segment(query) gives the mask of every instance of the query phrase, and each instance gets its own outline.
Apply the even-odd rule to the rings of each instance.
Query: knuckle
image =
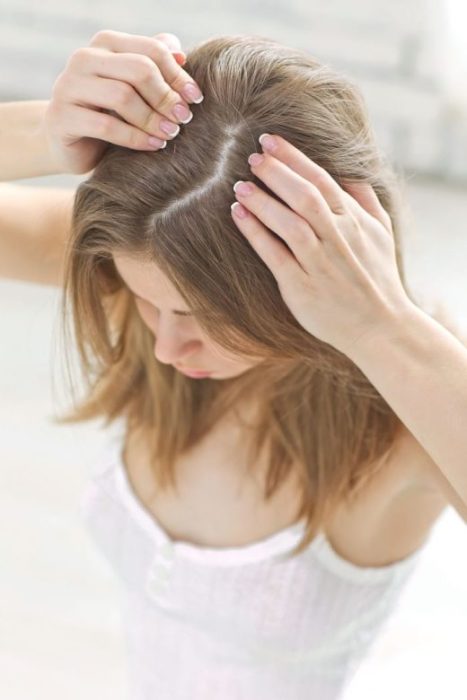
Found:
[[[345,216],[347,212],[345,205],[341,202],[334,199],[330,204],[331,209],[334,214],[340,216]]]
[[[154,60],[168,57],[171,53],[166,43],[163,41],[153,37],[152,42],[153,48],[151,51],[151,58],[153,58],[152,53],[154,51]]]
[[[94,129],[98,137],[103,137],[107,136],[110,130],[110,120],[109,116],[105,113],[101,112],[95,112],[93,117],[94,121]]]
[[[294,225],[294,229],[293,234],[295,239],[299,242],[308,240],[310,237],[310,228],[307,222],[303,218],[299,217]]]
[[[112,30],[103,29],[96,32],[92,37],[89,43],[90,46],[99,46],[107,41],[113,34]]]
[[[178,92],[188,83],[192,83],[193,79],[182,68],[176,70],[175,76],[170,80],[170,84],[174,91]]]
[[[336,236],[336,247],[340,247],[342,253],[347,252],[347,248],[350,246],[355,252],[359,253],[365,245],[365,237],[362,233],[362,231],[358,222],[352,215],[346,215],[342,222],[342,227],[339,227],[339,231]]]
[[[68,59],[66,66],[66,68],[74,68],[77,66],[79,66],[87,59],[89,51],[87,47],[80,47],[73,51],[73,52]]]
[[[141,138],[138,132],[134,129],[130,129],[127,136],[127,141],[130,148],[136,149],[140,147]]]
[[[154,127],[154,119],[153,121],[154,114],[151,109],[147,109],[143,117],[141,124],[138,124],[138,127],[144,131],[150,132]]]
[[[355,239],[359,236],[360,232],[360,227],[358,222],[352,214],[347,212],[340,219],[337,229],[341,232],[340,235],[348,240]]]
[[[319,168],[316,175],[314,179],[315,180],[315,184],[318,189],[325,186],[329,184],[329,176],[328,174],[323,168],[319,167]]]
[[[115,98],[117,103],[124,106],[130,103],[132,99],[134,92],[132,88],[129,84],[125,83],[118,83],[113,89]]]
[[[154,75],[154,65],[152,61],[146,56],[139,56],[138,59],[136,69],[137,75],[137,79],[139,83],[149,83],[153,81]]]
[[[67,83],[66,75],[62,71],[56,78],[52,86],[51,91],[51,96],[54,98],[61,94]]]
[[[316,209],[317,204],[316,201],[316,188],[312,184],[307,182],[299,186],[296,193],[299,208],[302,210],[311,209],[309,208]]]
[[[163,90],[162,94],[158,95],[158,99],[156,101],[156,105],[158,109],[163,109],[168,106],[178,101],[178,97],[166,83],[161,86],[161,90]]]
[[[267,196],[263,196],[263,192],[262,188],[258,188],[253,184],[253,191],[250,197],[252,197],[254,202],[256,199],[256,206],[257,212],[260,218],[266,215],[269,208],[269,204]],[[252,184],[250,181],[249,184]]]
[[[346,225],[351,233],[351,234],[356,236],[361,235],[361,227],[359,222],[357,218],[350,212],[345,215]]]

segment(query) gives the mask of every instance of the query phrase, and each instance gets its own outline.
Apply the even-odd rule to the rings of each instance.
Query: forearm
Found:
[[[390,322],[383,331],[354,350],[353,360],[431,457],[463,501],[467,504],[467,349],[458,338],[416,306],[412,304],[406,311]]]
[[[0,181],[11,181],[26,178],[31,178],[45,175],[56,174],[63,172],[61,168],[55,161],[49,149],[45,135],[42,128],[42,122],[49,100],[31,100],[14,102],[0,103]]]
[[[61,285],[63,280],[64,256],[66,243],[69,238],[71,227],[72,209],[76,192],[74,188],[41,187],[15,183],[0,183],[0,277],[44,284]]]

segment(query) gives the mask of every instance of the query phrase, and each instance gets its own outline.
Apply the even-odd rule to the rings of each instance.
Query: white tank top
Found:
[[[128,662],[129,698],[133,700],[221,700],[331,700],[338,699],[396,604],[401,591],[428,542],[407,558],[385,567],[360,567],[337,555],[322,532],[317,536],[302,554],[289,559],[285,556],[298,543],[305,529],[303,521],[244,547],[211,548],[172,540],[136,496],[130,485],[122,458],[123,440],[120,434],[107,443],[80,501],[81,518],[95,543],[121,581],[122,618]]]

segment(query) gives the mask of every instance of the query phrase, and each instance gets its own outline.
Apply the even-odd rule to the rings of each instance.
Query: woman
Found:
[[[122,578],[133,698],[337,698],[390,613],[429,536],[433,524],[449,501],[463,514],[466,494],[460,426],[442,424],[442,410],[454,403],[459,415],[467,414],[467,388],[460,375],[458,392],[450,381],[455,369],[465,371],[467,351],[453,335],[415,305],[405,287],[400,250],[396,182],[376,150],[360,94],[348,81],[305,54],[259,37],[217,37],[194,47],[183,66],[205,95],[188,124],[157,153],[144,152],[149,100],[162,105],[158,120],[174,97],[165,84],[134,76],[135,55],[151,57],[170,86],[181,74],[157,40],[104,31],[69,63],[56,87],[45,117],[50,168],[93,173],[77,188],[64,257],[51,255],[50,279],[64,284],[64,321],[69,302],[88,392],[60,422],[74,422],[104,416],[106,426],[118,418],[122,438],[112,443],[83,500],[84,516],[99,546]],[[133,82],[132,100],[112,104],[103,96],[107,79]],[[433,394],[437,424],[427,410],[426,389]],[[261,142],[264,159],[247,159]],[[66,236],[49,236],[48,251]],[[97,141],[104,125],[110,146]],[[67,220],[59,207],[55,222]],[[238,181],[251,182],[249,195]]]

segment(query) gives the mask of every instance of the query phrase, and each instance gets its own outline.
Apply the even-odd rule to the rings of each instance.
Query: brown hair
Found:
[[[237,228],[231,217],[234,181],[253,178],[257,185],[275,196],[249,169],[247,156],[259,149],[258,136],[264,132],[280,134],[325,169],[343,186],[346,180],[369,182],[392,220],[400,275],[405,286],[399,242],[399,206],[396,176],[378,152],[360,91],[351,81],[305,53],[259,36],[217,36],[199,44],[188,53],[185,69],[200,84],[205,100],[194,108],[194,120],[160,152],[143,152],[110,145],[91,176],[79,185],[75,198],[62,309],[64,334],[68,301],[87,394],[59,423],[79,422],[104,415],[107,425],[123,414],[146,436],[153,460],[152,469],[161,489],[169,483],[176,488],[175,459],[204,436],[222,415],[244,398],[255,396],[259,403],[257,422],[251,434],[250,470],[264,446],[269,449],[265,499],[271,496],[293,467],[298,469],[303,493],[300,514],[307,519],[306,535],[293,553],[301,552],[325,523],[342,499],[349,499],[384,464],[402,423],[364,375],[345,355],[306,332],[296,321],[281,298],[275,278]],[[196,314],[202,329],[230,352],[263,357],[262,363],[231,379],[194,381],[155,359],[153,336],[136,311],[134,299],[121,280],[111,258],[117,252],[157,263]]]

